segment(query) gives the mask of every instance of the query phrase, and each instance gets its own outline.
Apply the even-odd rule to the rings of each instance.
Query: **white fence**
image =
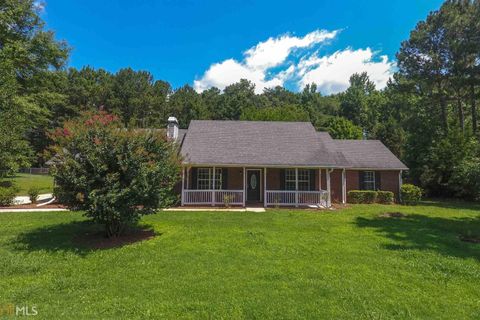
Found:
[[[292,206],[296,206],[315,205],[327,206],[328,196],[328,192],[324,190],[316,191],[300,191],[270,190],[266,190],[266,205]]]
[[[243,205],[243,200],[244,194],[243,190],[182,190],[182,203],[186,205],[213,205],[217,204],[232,205]]]

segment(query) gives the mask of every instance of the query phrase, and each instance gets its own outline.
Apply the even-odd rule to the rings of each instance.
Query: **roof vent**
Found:
[[[178,121],[176,117],[170,117],[168,118],[167,133],[167,138],[174,140],[177,140],[178,136],[179,127],[178,125]]]

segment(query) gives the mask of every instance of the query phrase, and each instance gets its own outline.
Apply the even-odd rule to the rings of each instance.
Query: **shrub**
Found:
[[[387,204],[392,204],[394,201],[394,193],[390,191],[377,191],[377,201],[378,203]]]
[[[403,184],[401,188],[401,198],[403,203],[406,204],[413,205],[411,204],[416,204],[421,200],[422,194],[423,192],[421,188],[412,184]]]
[[[358,204],[375,203],[375,202],[377,198],[377,193],[376,191],[366,190],[352,190],[348,192],[348,202],[351,203]]]
[[[35,187],[32,187],[28,189],[28,194],[29,198],[32,203],[36,203],[37,200],[40,192],[39,188]]]
[[[224,195],[223,198],[224,206],[228,208],[229,208],[232,201],[234,201],[234,196],[232,195]]]
[[[18,190],[14,187],[0,187],[0,206],[7,206],[12,205],[17,191]]]
[[[176,146],[167,140],[163,132],[153,131],[129,130],[123,126],[116,116],[100,112],[81,119],[66,122],[63,127],[50,134],[56,145],[53,151],[57,154],[59,161],[52,170],[56,183],[55,193],[61,202],[74,210],[85,210],[85,216],[96,222],[104,225],[107,237],[118,236],[130,225],[137,223],[142,215],[155,213],[157,209],[173,205],[178,198],[174,191],[174,187],[179,180],[180,172],[180,163]]]

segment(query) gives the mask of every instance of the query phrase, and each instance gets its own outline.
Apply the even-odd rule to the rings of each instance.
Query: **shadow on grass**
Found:
[[[53,252],[72,252],[80,256],[84,256],[95,251],[119,247],[137,242],[137,241],[146,240],[162,234],[155,234],[151,226],[143,224],[138,227],[128,230],[122,237],[106,239],[103,226],[89,221],[77,221],[69,223],[55,225],[36,229],[20,234],[11,244],[14,249],[20,251],[39,251],[43,250]]]
[[[384,217],[369,218],[359,217],[356,220],[357,226],[364,228],[374,228],[380,233],[393,240],[399,242],[395,244],[387,244],[383,247],[389,250],[423,250],[434,251],[446,256],[465,258],[474,258],[480,261],[480,244],[474,244],[465,242],[460,240],[461,235],[467,235],[480,236],[480,217],[451,218],[433,217],[417,214],[407,214],[404,218]]]
[[[480,203],[476,202],[469,202],[457,199],[444,199],[430,198],[432,199],[427,199],[423,201],[418,205],[423,206],[425,206],[450,209],[469,210],[473,210],[480,211]]]

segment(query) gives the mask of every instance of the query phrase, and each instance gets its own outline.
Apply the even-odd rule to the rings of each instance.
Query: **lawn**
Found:
[[[6,179],[11,181],[15,183],[19,190],[16,195],[27,195],[30,188],[35,187],[39,188],[40,193],[51,193],[53,190],[53,177],[49,175],[18,173],[14,177]]]
[[[37,307],[39,319],[92,318],[114,319],[156,318],[167,319],[185,318],[262,319],[476,319],[480,318],[480,244],[459,241],[459,233],[480,234],[480,205],[461,203],[431,202],[413,207],[370,205],[357,205],[347,209],[327,212],[292,210],[270,210],[265,213],[213,212],[162,212],[142,219],[142,224],[155,229],[156,238],[114,249],[92,250],[77,244],[75,237],[97,227],[85,221],[80,213],[0,213],[0,306],[10,303]],[[380,217],[384,212],[401,212],[407,216],[399,218]]]

